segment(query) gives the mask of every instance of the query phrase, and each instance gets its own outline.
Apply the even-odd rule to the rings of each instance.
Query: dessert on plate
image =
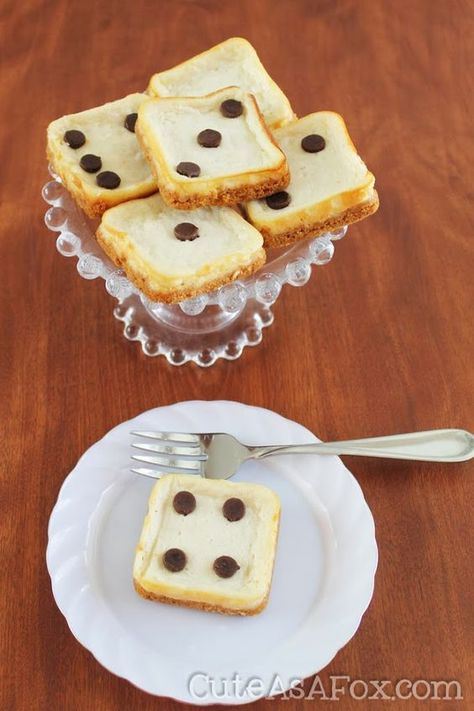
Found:
[[[312,114],[291,123],[275,131],[274,136],[287,157],[290,168],[291,180],[286,189],[263,199],[249,202],[244,207],[249,220],[263,234],[266,247],[280,247],[304,238],[316,236],[362,219],[378,209],[378,195],[374,188],[375,179],[357,153],[341,115],[326,111]]]
[[[182,212],[166,205],[158,193],[147,198],[129,201],[106,211],[97,232],[97,239],[106,253],[151,300],[170,303],[193,297],[205,291],[210,291],[236,278],[248,276],[260,267],[265,261],[262,235],[233,208],[202,207]]]
[[[137,136],[154,175],[161,195],[167,203],[181,209],[190,209],[203,205],[233,205],[270,194],[286,187],[290,179],[286,157],[277,145],[264,122],[255,98],[237,87],[228,87],[202,97],[174,97],[150,99],[140,106],[136,128]]]
[[[193,475],[178,475],[170,474],[162,477],[153,487],[134,561],[133,578],[135,588],[142,597],[162,602],[232,615],[253,615],[263,611],[269,597],[279,525],[280,503],[276,494],[266,487],[255,484],[203,478]]]
[[[357,153],[341,116],[325,110],[297,119],[285,95],[266,72],[252,46],[244,39],[232,38],[166,71],[153,75],[146,94],[134,93],[125,98],[53,121],[48,128],[47,151],[51,165],[72,196],[89,217],[103,217],[96,234],[104,251],[125,270],[127,277],[154,302],[177,303],[252,274],[265,263],[267,249],[285,246],[363,219],[378,209],[378,199],[374,177]]]
[[[135,124],[139,107],[147,98],[144,94],[136,93],[104,105],[57,119],[49,125],[47,133],[47,156],[53,168],[76,201],[89,217],[99,216],[107,209],[126,200],[151,195],[157,188],[149,166],[139,146],[135,133]]]
[[[282,125],[295,118],[291,105],[284,93],[268,74],[253,47],[247,40],[239,37],[233,37],[170,69],[153,75],[149,82],[148,93],[157,96],[202,96],[231,85],[238,86],[244,91],[252,93],[255,97],[266,122],[270,128]]]

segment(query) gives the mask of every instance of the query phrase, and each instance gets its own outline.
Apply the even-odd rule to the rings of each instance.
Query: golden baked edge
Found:
[[[260,199],[286,188],[289,183],[289,172],[287,168],[280,170],[278,176],[269,178],[262,182],[256,185],[241,186],[234,188],[218,188],[209,193],[201,194],[182,195],[162,184],[160,188],[160,194],[165,202],[169,205],[177,209],[186,210],[192,210],[199,207],[212,206],[227,206],[232,207],[240,203],[256,199]]]
[[[105,190],[100,196],[96,196],[90,193],[86,188],[86,184],[82,182],[64,166],[61,157],[60,152],[55,153],[52,144],[49,140],[46,152],[48,161],[51,166],[75,201],[88,217],[93,218],[99,217],[108,209],[129,200],[148,197],[158,191],[155,184],[150,184],[149,181],[143,181],[133,188],[119,188],[114,191],[107,191],[111,196],[105,195]]]
[[[257,228],[261,233],[264,239],[264,246],[266,249],[287,246],[301,240],[318,236],[364,219],[377,211],[379,204],[378,192],[374,189],[372,198],[349,208],[338,214],[330,217],[323,221],[315,222],[307,221],[304,225],[300,225],[292,230],[277,232],[271,230],[264,226],[260,225]],[[250,219],[249,223],[254,224]]]
[[[197,609],[210,612],[217,612],[221,614],[240,616],[249,616],[259,614],[266,606],[268,602],[270,588],[267,592],[266,596],[256,608],[248,609],[228,608],[221,606],[208,603],[185,600],[180,600],[163,595],[150,592],[144,589],[134,577],[133,582],[136,592],[143,598],[154,601],[182,607]]]
[[[129,280],[152,301],[163,303],[177,303],[217,289],[222,286],[232,281],[250,276],[266,262],[266,254],[263,247],[259,249],[251,262],[243,266],[210,279],[200,285],[192,284],[175,288],[165,288],[159,289],[152,286],[150,276],[146,272],[145,264],[140,270],[133,264],[129,257],[129,253],[126,248],[125,240],[110,239],[106,230],[99,226],[96,236],[98,242],[106,254],[116,265],[124,270]]]

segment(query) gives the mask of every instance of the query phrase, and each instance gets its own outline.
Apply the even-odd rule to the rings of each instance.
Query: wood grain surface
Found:
[[[116,424],[151,407],[193,398],[229,398],[273,409],[304,424],[324,439],[456,426],[474,430],[473,95],[474,4],[455,0],[176,0],[6,2],[1,9],[1,257],[1,337],[0,360],[2,444],[1,469],[1,710],[74,710],[178,709],[177,702],[153,698],[106,671],[76,642],[54,602],[45,563],[48,518],[62,481],[83,451]],[[329,266],[317,268],[305,289],[286,289],[276,306],[276,320],[258,348],[247,350],[239,361],[201,370],[192,366],[175,369],[162,359],[149,359],[123,337],[101,280],[90,282],[78,278],[74,260],[66,260],[55,251],[53,235],[44,228],[40,189],[46,179],[45,128],[52,119],[144,88],[150,75],[233,35],[247,36],[300,115],[322,108],[341,112],[363,157],[376,176],[382,206],[376,216],[352,228]],[[359,481],[375,517],[380,555],[374,598],[357,634],[320,675],[325,684],[337,673],[364,680],[460,680],[464,700],[450,703],[448,708],[474,709],[472,463],[447,466],[346,458],[346,462]],[[382,702],[352,700],[347,693],[336,705],[340,710],[382,708]],[[292,709],[318,701],[279,700],[258,702],[259,708]],[[435,701],[392,701],[394,709],[439,708]]]

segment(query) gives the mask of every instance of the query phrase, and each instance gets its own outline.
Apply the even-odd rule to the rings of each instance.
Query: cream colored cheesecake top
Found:
[[[140,107],[138,121],[139,133],[144,136],[152,158],[159,152],[175,182],[188,183],[190,179],[176,172],[176,166],[182,162],[192,162],[200,167],[200,176],[192,179],[193,183],[231,176],[248,174],[280,167],[286,158],[273,141],[262,121],[251,95],[236,87],[228,87],[208,96],[189,98],[161,98],[151,99]],[[220,133],[222,139],[217,147],[203,147],[198,141],[199,134],[207,128]],[[220,106],[229,99],[241,102],[243,107],[242,114],[235,118],[228,118],[222,114]]]
[[[231,38],[169,70],[156,74],[151,78],[148,89],[149,93],[159,96],[198,96],[207,94],[231,85],[239,86],[244,90],[254,94],[266,121],[272,127],[294,119],[294,115],[287,97],[270,77],[261,63],[255,50],[249,42],[242,38]]]
[[[235,210],[225,207],[214,208],[205,207],[187,211],[178,210],[166,205],[158,194],[144,199],[130,201],[110,209],[104,214],[100,230],[122,238],[124,243],[149,269],[164,279],[177,279],[198,274],[206,274],[216,268],[238,266],[251,262],[256,252],[260,251],[263,241],[261,234],[241,217]],[[175,227],[182,223],[191,223],[197,228],[199,236],[192,241],[180,241],[174,234]]]
[[[149,98],[144,94],[137,93],[92,109],[62,117],[52,122],[48,128],[48,148],[51,154],[60,165],[88,187],[88,192],[100,194],[104,191],[96,184],[96,175],[102,171],[112,171],[121,178],[120,189],[132,187],[146,182],[153,183],[149,166],[143,155],[135,134],[124,126],[125,119],[130,114],[137,113],[140,105]],[[88,153],[100,157],[102,166],[96,173],[88,173],[80,167],[80,159]],[[86,140],[82,146],[76,149],[71,148],[64,139],[65,131],[78,130],[84,134]]]
[[[270,222],[297,213],[302,210],[329,200],[336,209],[338,197],[353,193],[356,202],[361,202],[366,194],[368,199],[372,193],[375,180],[357,153],[341,116],[335,113],[326,111],[312,114],[274,131],[274,136],[287,158],[290,170],[290,182],[286,190],[290,197],[290,202],[288,206],[278,210],[270,208],[265,199],[251,201],[245,205],[252,220]],[[310,134],[323,137],[325,145],[323,149],[316,152],[307,152],[302,148],[301,141]]]
[[[244,604],[260,604],[270,585],[276,541],[276,531],[280,507],[278,497],[270,490],[260,485],[205,479],[198,476],[178,475],[166,475],[154,486],[134,563],[134,578],[148,589],[159,588],[163,591],[168,585],[176,597],[185,597],[190,593],[214,594],[232,598],[236,606]],[[178,572],[169,571],[162,562],[166,550],[180,548],[186,554],[186,566]],[[240,498],[245,504],[245,514],[239,521],[228,521],[223,514],[222,507],[226,500],[233,497]],[[174,495],[183,490],[193,494],[196,501],[196,508],[186,516],[179,513],[173,507]],[[213,567],[214,561],[221,556],[231,556],[240,568],[229,578],[218,577]]]

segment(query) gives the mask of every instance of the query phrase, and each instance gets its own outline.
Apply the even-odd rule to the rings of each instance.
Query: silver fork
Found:
[[[228,433],[186,433],[135,431],[131,435],[159,442],[133,442],[131,447],[151,454],[132,454],[132,459],[158,468],[133,468],[131,472],[155,478],[167,473],[194,474],[209,478],[224,479],[232,477],[243,462],[250,459],[262,459],[271,456],[289,454],[315,454],[352,455],[424,461],[451,462],[466,461],[474,456],[474,436],[465,430],[455,429],[440,429],[380,437],[332,442],[313,443],[300,445],[247,446]]]

